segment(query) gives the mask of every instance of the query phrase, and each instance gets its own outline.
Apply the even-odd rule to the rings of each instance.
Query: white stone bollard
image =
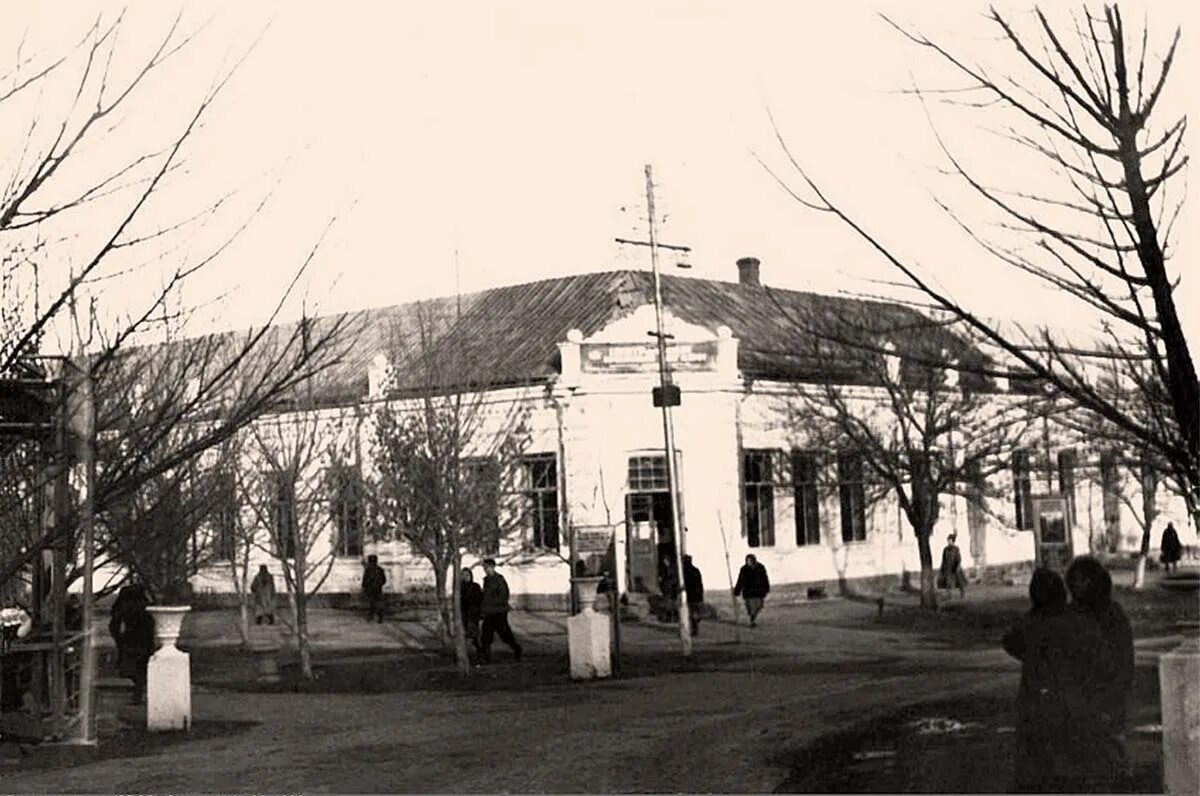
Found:
[[[1162,723],[1164,789],[1169,794],[1200,794],[1200,637],[1196,636],[1197,626],[1190,623],[1184,626],[1185,640],[1180,646],[1160,657],[1159,668]]]
[[[152,606],[147,609],[155,618],[156,639],[161,646],[150,659],[147,674],[146,702],[147,712],[147,730],[154,731],[187,730],[191,725],[191,701],[190,656],[175,646],[181,630],[183,619],[190,610],[188,606]]]
[[[612,672],[610,644],[611,640],[610,617],[606,614],[599,614],[594,609],[597,588],[602,578],[577,578],[573,580],[581,606],[581,613],[568,618],[568,641],[570,665],[570,676],[574,679],[593,679],[610,677]]]

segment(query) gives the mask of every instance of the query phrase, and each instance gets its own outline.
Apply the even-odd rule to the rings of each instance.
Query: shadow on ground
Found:
[[[6,769],[24,771],[73,767],[104,760],[143,757],[159,754],[178,744],[214,738],[234,739],[258,723],[253,721],[198,720],[193,723],[190,730],[185,732],[148,732],[145,727],[122,723],[111,731],[103,733],[100,744],[91,747],[67,745],[45,745],[27,747],[24,754],[13,744],[6,744],[0,754],[0,773]]]
[[[1004,792],[1011,786],[1013,771],[1013,695],[999,693],[981,697],[947,700],[931,700],[861,724],[846,731],[824,737],[812,745],[780,754],[776,761],[792,770],[792,775],[775,789],[779,793],[828,792],[898,793],[907,792],[984,793]],[[1128,737],[1128,749],[1133,766],[1132,793],[1157,793],[1162,791],[1160,718],[1158,676],[1156,667],[1138,667],[1135,685],[1134,710]]]

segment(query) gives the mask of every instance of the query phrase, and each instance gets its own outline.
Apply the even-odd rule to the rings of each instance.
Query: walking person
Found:
[[[377,555],[372,554],[368,556],[361,582],[362,588],[367,604],[367,621],[375,617],[380,624],[383,620],[383,609],[384,605],[383,590],[387,580],[386,573],[379,565]]]
[[[1168,573],[1177,571],[1178,563],[1181,559],[1183,548],[1177,532],[1172,523],[1169,522],[1162,534],[1160,545],[1160,559]]]
[[[758,562],[755,555],[749,553],[745,559],[745,564],[741,568],[733,592],[734,598],[742,595],[749,618],[750,627],[756,627],[756,618],[763,608],[764,601],[770,590],[769,578],[765,566]]]
[[[962,559],[961,552],[956,543],[956,534],[950,533],[942,553],[942,559],[938,579],[938,587],[945,589],[959,588],[960,598],[965,599],[966,578],[962,566]]]
[[[1055,790],[1060,768],[1056,761],[1070,756],[1065,708],[1052,651],[1052,643],[1067,607],[1067,588],[1061,576],[1046,567],[1033,571],[1029,588],[1031,608],[1002,638],[1004,650],[1021,662],[1021,677],[1016,704],[1014,771],[1015,791],[1021,793],[1037,793]]]
[[[255,613],[255,624],[260,625],[265,621],[272,626],[275,622],[275,612],[276,594],[274,578],[266,564],[262,564],[251,585],[251,592],[254,599]]]
[[[486,558],[482,563],[485,571],[480,608],[481,618],[481,632],[480,649],[482,661],[486,663],[491,661],[491,646],[494,635],[498,635],[502,641],[512,649],[516,660],[520,661],[524,650],[516,640],[508,622],[509,602],[509,588],[505,578],[496,571],[496,561],[492,558]]]
[[[686,554],[682,557],[683,565],[683,572],[684,590],[689,612],[689,620],[692,637],[699,634],[700,613],[704,602],[704,593],[702,575],[699,569],[693,564],[691,556]]]
[[[481,609],[483,598],[483,588],[473,580],[473,574],[470,568],[462,568],[460,579],[460,605],[465,638],[476,652],[480,652],[480,631]]]
[[[117,647],[118,659],[117,663],[119,675],[132,680],[134,688],[131,697],[131,704],[141,704],[145,697],[148,662],[155,649],[155,626],[154,619],[147,610],[149,599],[144,586],[140,584],[132,584],[121,589],[110,613],[109,630]]]

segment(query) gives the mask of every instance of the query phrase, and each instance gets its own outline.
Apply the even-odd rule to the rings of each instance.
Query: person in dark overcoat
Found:
[[[1021,793],[1038,793],[1053,790],[1058,758],[1069,753],[1065,706],[1051,655],[1052,642],[1067,607],[1067,589],[1062,577],[1050,569],[1040,568],[1033,572],[1029,588],[1031,608],[1003,637],[1002,644],[1006,652],[1021,661],[1021,678],[1016,704],[1014,767],[1015,791]]]
[[[1162,534],[1160,545],[1160,559],[1169,573],[1175,571],[1182,556],[1183,547],[1173,523],[1168,523]]]
[[[1117,792],[1129,790],[1131,769],[1125,746],[1125,732],[1134,684],[1135,662],[1132,628],[1124,611],[1113,598],[1111,576],[1100,562],[1088,555],[1075,558],[1068,568],[1065,580],[1072,599],[1052,640],[1050,652],[1055,662],[1064,700],[1070,754],[1065,756],[1065,769],[1057,787],[1071,792]]]
[[[704,589],[701,571],[694,565],[690,555],[684,555],[682,559],[683,563],[683,578],[685,595],[688,607],[691,630],[691,635],[695,636],[699,633],[700,614],[704,601]]]
[[[109,629],[117,646],[117,663],[119,675],[133,681],[134,689],[130,699],[133,704],[141,704],[145,697],[148,662],[155,650],[155,628],[154,619],[147,610],[150,600],[143,585],[132,584],[121,589],[110,613]]]
[[[472,570],[468,568],[462,568],[460,575],[460,604],[465,638],[478,653],[480,649],[480,632],[481,610],[483,599],[483,591],[481,586],[474,581]]]
[[[941,564],[938,579],[938,588],[949,589],[957,588],[960,593],[960,597],[965,598],[966,577],[962,567],[962,557],[961,552],[956,543],[956,534],[951,533],[943,550]]]
[[[750,554],[746,556],[745,563],[740,570],[733,592],[734,597],[743,596],[749,620],[750,627],[756,627],[756,619],[763,607],[764,601],[770,590],[769,578],[766,569],[757,559],[755,555]]]
[[[513,651],[516,660],[520,661],[524,650],[517,641],[508,623],[509,603],[509,589],[506,579],[496,571],[496,563],[494,559],[488,558],[482,561],[485,573],[482,589],[482,597],[480,609],[482,618],[481,627],[481,657],[484,662],[491,662],[491,647],[494,635],[498,635]]]
[[[387,580],[386,574],[379,564],[377,555],[371,554],[367,560],[362,578],[361,585],[367,604],[367,618],[369,622],[374,618],[382,624],[384,604],[383,590]]]

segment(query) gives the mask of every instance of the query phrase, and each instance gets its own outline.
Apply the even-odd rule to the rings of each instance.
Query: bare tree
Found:
[[[196,455],[229,439],[250,421],[287,398],[298,386],[341,361],[352,318],[341,317],[314,333],[305,327],[271,328],[315,256],[320,240],[298,267],[262,326],[245,334],[177,340],[195,308],[185,306],[180,289],[229,250],[270,198],[270,191],[246,205],[237,201],[240,190],[197,200],[187,181],[189,148],[218,97],[253,50],[253,44],[227,58],[189,112],[164,137],[152,131],[173,126],[170,116],[148,110],[153,83],[172,78],[170,68],[194,48],[204,26],[189,28],[180,15],[140,54],[135,37],[120,36],[129,20],[124,12],[114,18],[101,15],[67,51],[56,54],[18,52],[17,69],[0,78],[0,130],[20,137],[4,163],[0,207],[0,375],[26,375],[51,338],[73,323],[72,347],[94,381],[97,399],[98,481],[93,499],[101,529],[109,528],[107,553],[141,549],[114,520],[133,505],[142,505],[138,529],[161,536],[183,532],[147,518],[146,510],[184,512],[190,525],[199,514],[178,500]],[[60,520],[34,541],[7,544],[0,565],[0,584],[22,571],[45,548],[73,544],[74,523]],[[68,461],[22,477],[23,490],[0,508],[0,516],[38,495]],[[165,538],[143,544],[176,550]],[[166,337],[166,347],[144,345]],[[174,580],[193,566],[180,566]],[[75,262],[69,274],[61,264]]]
[[[527,474],[521,459],[530,437],[525,423],[527,411],[511,398],[498,398],[477,374],[483,363],[467,363],[455,343],[453,332],[441,333],[447,322],[427,306],[418,307],[415,341],[403,330],[393,329],[391,349],[391,395],[375,410],[370,438],[371,470],[365,479],[371,530],[377,538],[401,538],[432,566],[443,644],[452,648],[464,674],[470,671],[459,600],[459,574],[465,554],[498,555],[501,541],[523,523],[527,513],[520,489]]]
[[[922,607],[936,608],[936,583],[930,536],[940,517],[943,496],[966,496],[976,511],[984,510],[991,495],[988,478],[1008,467],[1009,455],[1035,419],[1031,400],[996,396],[996,385],[979,372],[985,367],[980,355],[933,320],[895,306],[858,304],[858,313],[818,318],[791,318],[805,333],[809,349],[796,352],[820,378],[816,384],[797,386],[790,425],[809,434],[808,447],[818,451],[837,451],[837,467],[840,472],[834,483],[842,494],[843,538],[853,537],[856,513],[882,500],[894,497],[913,531],[921,569],[920,587]]]
[[[1049,330],[1002,326],[961,304],[856,219],[811,178],[779,135],[780,145],[806,188],[793,192],[777,173],[775,178],[805,207],[834,216],[872,247],[937,309],[947,312],[1001,353],[1020,371],[1034,375],[1165,462],[1182,487],[1194,522],[1200,519],[1200,387],[1173,296],[1178,280],[1168,267],[1174,221],[1178,217],[1188,156],[1182,147],[1187,117],[1157,121],[1180,37],[1177,29],[1163,55],[1153,55],[1148,26],[1129,31],[1117,5],[1098,12],[1085,8],[1060,24],[1035,9],[1025,30],[1019,20],[992,9],[989,18],[1015,66],[1007,72],[980,66],[923,36],[890,24],[965,80],[965,85],[935,91],[947,102],[985,119],[999,112],[998,134],[1043,167],[1041,174],[1021,174],[1022,185],[989,184],[939,137],[953,177],[966,187],[1006,237],[986,236],[967,217],[965,205],[937,202],[999,265],[1031,276],[1072,299],[1093,315],[1105,338],[1102,343],[1071,341]],[[1149,398],[1156,417],[1129,411],[1126,398]],[[1112,363],[1125,370],[1116,391],[1104,384],[1102,375]],[[1029,190],[1029,183],[1057,186],[1040,193]],[[1009,163],[992,150],[987,157],[990,163]]]
[[[335,522],[333,479],[357,432],[357,424],[346,422],[351,413],[337,408],[321,413],[309,402],[300,402],[293,411],[263,418],[248,428],[238,478],[241,502],[250,509],[259,548],[278,558],[289,593],[302,674],[307,680],[313,677],[307,610],[309,599],[321,590],[332,569],[337,551],[332,539]]]

